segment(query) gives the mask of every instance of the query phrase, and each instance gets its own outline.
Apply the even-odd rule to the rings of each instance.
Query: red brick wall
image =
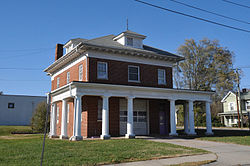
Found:
[[[83,137],[89,137],[96,136],[100,136],[102,131],[102,121],[98,121],[97,119],[98,113],[98,99],[102,99],[100,97],[94,96],[85,96],[82,98],[83,118],[81,132]],[[119,98],[113,98],[113,97],[109,99],[109,123],[110,135],[113,136],[119,136]]]
[[[71,137],[73,134],[73,128],[74,114],[74,108],[73,99],[69,101],[67,101],[67,104],[69,104],[69,118],[68,116],[69,120],[69,123],[67,123],[67,131],[68,137]]]
[[[144,64],[133,63],[110,60],[94,58],[89,58],[89,82],[98,83],[121,84],[119,85],[134,85],[141,86],[156,87],[160,87],[171,88],[173,87],[172,76],[172,68],[170,67],[166,67],[156,66]],[[138,83],[128,82],[128,65],[134,65],[139,66],[140,70],[140,83]],[[103,80],[97,79],[97,63],[98,61],[107,62],[108,64],[108,80]],[[166,73],[166,78],[167,84],[165,85],[158,85],[158,70],[156,69],[165,69]]]
[[[86,64],[87,60],[86,59],[83,61],[78,63],[67,70],[63,72],[55,77],[54,76],[54,80],[52,80],[51,86],[51,90],[55,90],[57,87],[57,78],[60,77],[60,79],[59,86],[61,87],[67,84],[67,72],[70,72],[70,82],[75,81],[79,81],[79,67],[82,63],[83,67],[83,81],[87,82],[86,81],[88,80],[86,76]]]

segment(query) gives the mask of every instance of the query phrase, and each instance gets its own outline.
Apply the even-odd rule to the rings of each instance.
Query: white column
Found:
[[[189,113],[188,108],[188,103],[185,103],[184,106],[184,131],[187,135],[189,132],[189,115],[188,117]]]
[[[127,138],[135,138],[134,130],[133,125],[133,101],[134,97],[129,96],[128,98],[127,96],[127,134],[124,136]]]
[[[70,140],[75,141],[82,140],[81,131],[81,118],[82,108],[81,104],[82,102],[81,97],[80,95],[76,95],[75,97],[74,104],[74,114],[73,135],[70,139]]]
[[[193,105],[193,101],[191,100],[189,100],[189,128],[190,126],[189,133],[187,134],[192,135],[196,135],[195,129],[194,126],[195,126],[194,123],[194,114]]]
[[[102,135],[100,136],[102,140],[103,139],[108,139],[110,138],[109,131],[109,96],[102,96],[103,101],[102,114]]]
[[[206,126],[207,132],[206,130],[206,135],[213,135],[212,129],[211,118],[210,104],[211,103],[207,101],[205,102],[206,106]]]
[[[56,103],[52,103],[52,109],[51,116],[51,120],[50,124],[51,122],[50,136],[51,138],[56,137],[56,119],[57,113],[56,115],[57,107]]]
[[[61,132],[60,139],[68,139],[67,132],[67,103],[66,99],[63,99],[62,102],[62,110],[61,125]]]
[[[178,135],[176,131],[176,122],[175,111],[176,113],[175,104],[175,100],[171,99],[169,100],[170,102],[170,128],[171,126],[170,135],[172,136],[176,136]]]

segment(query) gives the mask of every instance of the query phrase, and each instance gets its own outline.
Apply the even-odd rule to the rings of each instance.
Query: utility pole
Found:
[[[240,69],[236,68],[236,74],[237,82],[238,96],[237,94],[238,98],[237,96],[237,101],[239,109],[239,110],[241,117],[241,122],[240,125],[241,123],[241,128],[243,128],[243,116],[241,107],[241,103],[240,88],[239,73],[238,69],[239,70]],[[239,99],[239,104],[238,102]]]

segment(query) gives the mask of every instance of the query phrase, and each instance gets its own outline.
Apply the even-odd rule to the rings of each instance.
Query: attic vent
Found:
[[[129,37],[127,37],[127,45],[132,46],[133,46],[133,38]]]

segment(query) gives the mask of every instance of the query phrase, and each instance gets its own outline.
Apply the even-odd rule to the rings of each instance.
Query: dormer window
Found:
[[[129,46],[133,46],[133,38],[129,37],[127,37],[127,45]]]

